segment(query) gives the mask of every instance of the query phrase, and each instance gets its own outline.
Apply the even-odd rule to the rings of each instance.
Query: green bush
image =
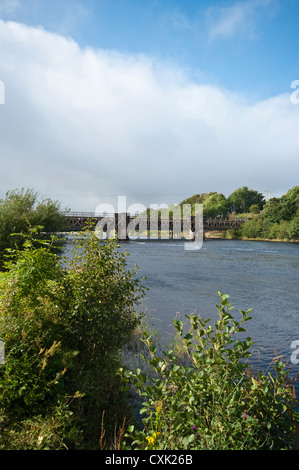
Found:
[[[245,222],[240,228],[239,231],[243,237],[250,238],[262,238],[265,234],[265,228],[264,224],[262,220],[257,218],[255,218]]]
[[[40,240],[40,239],[49,240],[49,233],[57,233],[64,229],[65,223],[65,218],[63,214],[59,203],[50,199],[39,199],[38,194],[32,190],[23,190],[15,190],[7,192],[5,199],[0,200],[0,270],[2,270],[5,259],[6,250],[16,248],[19,250],[23,248],[23,235],[32,236],[31,227],[40,227],[34,234],[34,238]],[[60,234],[55,240],[55,244],[52,243],[51,250],[61,253],[64,247],[64,237]]]
[[[40,429],[56,429],[52,439],[41,431],[43,445],[47,447],[59,441],[69,447],[95,447],[99,443],[101,418],[104,412],[108,422],[107,437],[117,421],[126,413],[124,395],[121,390],[121,383],[116,371],[120,365],[119,359],[121,347],[129,338],[139,321],[139,317],[135,310],[137,304],[144,292],[136,275],[136,270],[128,271],[126,264],[126,255],[118,251],[116,243],[110,242],[100,245],[94,234],[86,234],[80,242],[79,246],[75,245],[74,259],[63,267],[62,259],[51,251],[50,243],[41,242],[39,247],[34,246],[36,241],[26,240],[22,249],[11,252],[12,259],[5,264],[6,270],[0,277],[0,338],[5,344],[5,364],[0,367],[0,401],[2,413],[5,418],[6,439],[1,441],[0,445],[9,446],[9,435],[12,439],[10,447],[23,446],[29,437],[28,430],[33,423],[40,423]],[[34,438],[29,445],[34,445]]]
[[[133,372],[129,369],[121,369],[120,374],[125,382],[129,382],[144,399],[143,407],[139,412],[144,416],[142,429],[130,425],[123,445],[123,449],[180,450],[226,450],[290,449],[295,445],[296,427],[298,416],[294,410],[297,402],[294,397],[293,384],[289,378],[287,368],[278,358],[273,365],[273,372],[266,375],[259,372],[254,373],[247,362],[251,355],[250,349],[253,344],[250,338],[244,338],[244,323],[250,320],[249,311],[241,311],[241,322],[236,321],[230,313],[231,307],[227,296],[221,294],[221,305],[217,306],[219,314],[219,319],[212,328],[209,321],[194,315],[187,317],[190,324],[190,332],[183,334],[183,324],[179,321],[173,322],[184,347],[186,360],[182,361],[172,349],[159,356],[149,334],[145,332],[143,340],[148,349],[148,355],[142,355],[146,365],[150,372],[146,375],[140,368]],[[235,339],[235,335],[242,333],[244,339]]]
[[[249,211],[250,213],[255,214],[259,214],[260,212],[260,208],[258,204],[254,204],[250,206]]]
[[[288,238],[292,240],[298,240],[299,238],[299,210],[298,213],[289,223],[289,225],[287,229],[288,234]]]

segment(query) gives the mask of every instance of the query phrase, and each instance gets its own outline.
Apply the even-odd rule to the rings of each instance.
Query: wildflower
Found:
[[[196,426],[192,426],[192,429],[195,431],[197,431],[197,427]]]
[[[148,442],[148,445],[150,445],[154,444],[154,437],[148,436],[146,438]]]
[[[248,418],[248,415],[246,414],[244,414],[244,418]]]

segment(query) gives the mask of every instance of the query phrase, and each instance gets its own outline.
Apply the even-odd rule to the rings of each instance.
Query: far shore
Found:
[[[299,240],[272,239],[264,238],[255,238],[239,237],[225,236],[226,232],[225,230],[223,231],[208,231],[204,233],[204,240],[230,240],[253,241],[276,242],[285,243],[299,243]],[[173,241],[178,241],[182,240],[188,242],[193,240],[189,239],[190,240],[186,239],[182,236],[181,238],[173,238],[165,239],[167,238],[158,239],[142,238],[142,236],[135,240],[131,239],[127,240],[115,240],[119,242],[126,241],[140,241],[144,242],[149,241],[164,241],[168,240]],[[69,232],[60,232],[64,235],[78,235],[81,231],[71,231]],[[82,233],[86,233],[86,231],[82,231]]]
[[[261,241],[287,243],[299,243],[299,240],[291,240],[279,239],[259,238],[255,238],[239,237],[225,236],[226,232],[227,231],[223,231],[215,232],[211,231],[209,232],[205,232],[205,239],[207,240],[212,239],[231,240],[252,241]]]

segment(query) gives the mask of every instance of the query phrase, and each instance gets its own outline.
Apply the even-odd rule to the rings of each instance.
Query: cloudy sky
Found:
[[[118,196],[126,196],[128,204],[177,203],[193,194],[212,191],[221,192],[227,196],[242,185],[277,197],[299,183],[299,102],[298,0],[38,0],[0,0],[0,104],[0,137],[0,198],[11,188],[32,188],[42,195],[57,200],[74,211],[95,211],[99,204],[109,202],[117,208]]]

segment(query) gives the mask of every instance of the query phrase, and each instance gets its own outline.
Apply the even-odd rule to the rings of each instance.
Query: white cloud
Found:
[[[179,202],[184,198],[198,192],[215,191],[228,193],[244,185],[260,190],[281,191],[297,184],[299,144],[297,136],[299,121],[299,107],[292,105],[288,94],[250,105],[241,97],[212,86],[203,86],[189,80],[180,70],[160,63],[148,57],[123,55],[116,52],[80,48],[74,41],[45,31],[40,28],[31,28],[17,23],[0,21],[0,78],[5,84],[5,105],[0,107],[0,151],[1,159],[0,194],[11,188],[32,187],[42,193],[52,195],[75,210],[94,210],[102,202],[116,201],[108,195],[125,195],[134,198],[127,203],[143,202],[139,195],[149,195],[146,203]]]
[[[272,15],[274,10],[275,0],[242,0],[231,5],[222,7],[218,6],[210,7],[207,11],[207,16],[210,28],[209,35],[210,39],[213,40],[217,38],[230,37],[238,33],[245,33],[251,37],[254,37],[256,33],[256,25],[257,21],[261,15]]]

